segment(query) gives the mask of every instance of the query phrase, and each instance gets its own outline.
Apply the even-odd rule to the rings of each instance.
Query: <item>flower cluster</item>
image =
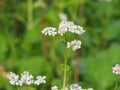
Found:
[[[71,21],[61,21],[58,28],[58,31],[56,31],[56,28],[52,27],[48,27],[43,29],[42,32],[43,34],[51,36],[51,35],[54,36],[57,34],[63,35],[64,33],[68,32],[75,33],[79,35],[80,35],[85,32],[83,29],[84,28],[78,25],[76,25]]]
[[[95,90],[92,88],[85,89],[80,86],[77,84],[71,84],[70,89],[71,90]],[[53,90],[58,90],[58,87],[56,86],[54,86],[50,89]],[[65,89],[61,89],[64,90],[70,90],[68,88],[63,88]]]
[[[32,84],[39,85],[47,82],[46,81],[45,79],[47,78],[45,76],[41,77],[43,76],[37,76],[35,81],[34,79],[34,76],[28,73],[30,72],[27,71],[23,71],[25,72],[21,73],[21,77],[20,79],[18,74],[17,76],[14,72],[10,72],[7,76],[7,77],[10,81],[9,80],[10,84],[19,86],[26,85],[30,85]]]
[[[67,15],[64,13],[59,13],[59,16],[60,20],[65,21],[69,20],[68,19]]]
[[[118,64],[117,64],[113,67],[112,68],[112,72],[116,74],[116,75],[120,75],[120,65]]]
[[[81,48],[81,41],[77,40],[74,40],[70,42],[67,42],[67,48],[68,48],[72,47],[73,51],[77,50],[77,49]]]
[[[57,34],[56,29],[57,28],[51,27],[47,27],[46,29],[45,27],[43,31],[42,29],[42,33],[45,35],[54,36]]]
[[[59,25],[58,32],[58,34],[62,35],[67,32],[75,33],[79,35],[80,35],[85,32],[81,26],[73,24],[75,23],[71,21],[61,21]]]
[[[78,25],[75,25],[74,22],[65,20],[64,20],[62,21],[61,21],[59,25],[58,30],[55,29],[57,28],[49,27],[43,29],[45,30],[42,30],[42,33],[46,35],[53,36],[55,36],[57,34],[61,35],[61,36],[68,32],[75,33],[79,35],[80,35],[85,32],[83,29],[84,28]],[[72,47],[73,51],[77,50],[77,49],[81,48],[81,41],[77,40],[74,40],[70,42],[67,42],[67,48],[68,48]]]

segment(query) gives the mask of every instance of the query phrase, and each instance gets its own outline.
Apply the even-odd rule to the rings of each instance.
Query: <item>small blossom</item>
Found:
[[[67,42],[67,48],[68,48],[72,47],[73,51],[77,50],[77,49],[81,48],[81,41],[77,40],[74,40],[70,42]]]
[[[56,86],[54,86],[50,89],[53,90],[58,90],[58,87]]]
[[[95,89],[91,88],[85,89],[80,86],[77,84],[71,84],[70,87],[70,89],[69,89],[66,87],[65,87],[59,90],[93,90]],[[58,90],[58,87],[56,86],[54,86],[50,89],[53,90]]]
[[[76,25],[72,26],[69,28],[69,30],[70,32],[75,33],[79,35],[83,34],[85,31],[84,29],[83,31],[83,27]]]
[[[57,28],[51,27],[47,27],[46,29],[45,27],[43,31],[42,29],[42,33],[45,35],[54,36],[57,34],[56,29]]]
[[[120,75],[120,65],[118,64],[117,64],[113,67],[112,68],[113,71],[111,71],[117,75]]]
[[[76,25],[71,21],[61,21],[59,25],[58,34],[62,35],[67,32],[75,33],[79,35],[80,35],[85,32],[83,29],[83,27]]]
[[[66,87],[63,88],[63,89],[60,90],[68,90],[68,88]]]
[[[70,89],[71,90],[84,90],[77,84],[71,84]]]
[[[19,76],[12,72],[10,72],[7,76],[7,77],[10,81],[9,80],[10,84],[15,85],[17,85],[18,84]]]
[[[46,79],[45,81],[46,77],[45,76],[41,77],[43,76],[37,76],[35,81],[33,75],[29,74],[29,72],[27,71],[23,71],[25,72],[21,73],[21,77],[19,80],[19,76],[12,72],[10,72],[7,76],[7,77],[10,81],[9,80],[10,84],[18,86],[29,85],[34,84],[39,85],[43,83],[46,83]]]
[[[88,90],[95,90],[92,88],[88,88]]]
[[[34,84],[39,85],[43,83],[46,83],[46,79],[45,81],[46,77],[46,76],[41,77],[43,76],[37,76],[36,79],[38,79],[34,81]]]
[[[67,15],[64,13],[59,13],[59,17],[61,21],[67,21],[68,19]]]
[[[61,21],[59,25],[58,32],[58,34],[62,35],[68,31],[68,22],[66,21]]]
[[[24,84],[28,85],[32,84],[34,80],[32,79],[34,78],[31,74],[30,75],[28,71],[24,71],[21,75],[21,77],[19,81],[19,85],[22,86]]]

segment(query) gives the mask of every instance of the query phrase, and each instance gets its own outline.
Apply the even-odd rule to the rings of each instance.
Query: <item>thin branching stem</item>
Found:
[[[117,90],[118,84],[118,80],[116,80],[115,86],[114,90]]]

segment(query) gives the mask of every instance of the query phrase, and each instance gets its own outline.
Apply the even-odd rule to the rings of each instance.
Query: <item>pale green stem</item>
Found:
[[[66,80],[67,68],[67,53],[66,49],[67,49],[65,45],[64,52],[64,71],[63,84],[63,90],[65,88],[66,84]]]
[[[114,90],[117,90],[118,83],[117,79],[116,81]]]
[[[18,86],[17,89],[18,90],[20,90]]]
[[[32,24],[33,20],[33,15],[32,17],[33,9],[33,4],[32,6],[33,0],[28,0],[27,15],[28,19],[27,26],[28,31],[29,30],[32,29],[33,23]]]

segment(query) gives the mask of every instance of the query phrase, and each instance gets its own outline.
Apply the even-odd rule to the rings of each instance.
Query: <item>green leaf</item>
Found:
[[[65,68],[65,65],[64,64],[60,64],[60,68],[63,72]],[[70,66],[68,65],[66,65],[66,71],[69,71],[70,70]]]

